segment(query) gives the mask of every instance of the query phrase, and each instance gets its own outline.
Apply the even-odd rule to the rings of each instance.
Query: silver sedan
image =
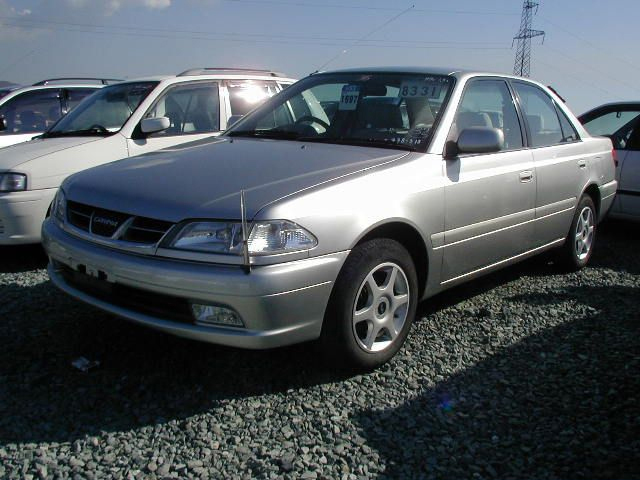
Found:
[[[63,183],[48,220],[43,224],[43,243],[50,258],[49,275],[59,288],[85,302],[144,325],[189,338],[245,348],[267,348],[317,339],[331,358],[343,365],[371,368],[386,362],[400,349],[409,332],[418,302],[450,287],[547,250],[556,249],[560,263],[574,270],[585,267],[593,251],[597,225],[612,205],[617,185],[610,140],[591,137],[556,95],[541,84],[522,78],[485,73],[403,67],[347,70],[313,74],[280,93],[242,119],[223,136],[101,166],[71,176]]]

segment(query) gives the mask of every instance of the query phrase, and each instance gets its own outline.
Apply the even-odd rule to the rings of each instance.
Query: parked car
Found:
[[[57,78],[40,81],[30,86],[18,87],[10,87],[0,90],[0,148],[27,141],[44,132],[85,98],[107,84],[121,80],[90,78]]]
[[[581,115],[579,119],[590,134],[607,136],[612,140],[617,157],[616,178],[618,182],[618,189],[616,198],[610,212],[611,217],[636,221],[640,221],[640,102],[617,102],[599,106]]]
[[[43,225],[43,244],[50,258],[49,274],[54,284],[76,298],[130,320],[180,336],[238,347],[265,348],[318,339],[336,361],[360,367],[374,367],[390,359],[405,341],[419,301],[460,283],[555,247],[562,261],[575,270],[585,266],[593,251],[597,224],[613,201],[616,188],[611,141],[590,136],[562,102],[543,85],[526,79],[503,75],[419,68],[370,68],[314,74],[294,84],[239,121],[222,137],[94,168],[67,178],[57,195],[52,215]]]
[[[0,150],[0,245],[35,243],[40,242],[40,228],[60,184],[68,175],[90,167],[132,156],[216,135],[227,126],[228,119],[233,115],[238,118],[269,97],[295,81],[273,72],[257,70],[203,68],[186,71],[178,75],[135,80],[108,86],[79,106],[36,140]]]

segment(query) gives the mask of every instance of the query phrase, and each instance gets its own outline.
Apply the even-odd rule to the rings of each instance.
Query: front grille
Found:
[[[3,235],[4,233],[4,225],[2,219],[0,219],[0,235]]]
[[[145,217],[134,216],[126,213],[103,209],[71,201],[67,201],[67,221],[76,228],[100,237],[142,244],[154,244],[158,242],[173,225],[173,223]]]
[[[68,285],[95,298],[126,309],[155,317],[184,323],[193,324],[194,320],[188,302],[183,298],[155,293],[117,283],[111,283],[99,278],[93,277],[83,272],[74,270],[66,265],[56,262],[56,267]]]

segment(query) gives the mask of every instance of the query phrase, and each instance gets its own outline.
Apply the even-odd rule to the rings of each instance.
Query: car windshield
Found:
[[[454,81],[452,77],[439,75],[390,73],[330,73],[312,75],[298,82],[277,95],[234,125],[225,135],[236,137],[253,137],[355,145],[425,151],[431,138],[433,128],[445,106]]]
[[[63,117],[48,131],[42,136],[47,137],[81,135],[110,135],[119,131],[139,105],[159,82],[131,82],[104,87],[83,101],[67,115]]]

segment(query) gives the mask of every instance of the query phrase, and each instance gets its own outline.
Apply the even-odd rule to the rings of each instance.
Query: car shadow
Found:
[[[382,478],[521,478],[526,471],[527,478],[637,478],[640,474],[640,406],[637,395],[640,390],[640,325],[637,314],[638,288],[617,286],[603,287],[580,286],[562,290],[550,300],[547,294],[520,295],[512,300],[527,302],[534,305],[588,298],[588,315],[531,336],[422,392],[419,397],[394,409],[360,411],[352,419],[360,428],[370,447],[376,449],[387,468]]]
[[[256,396],[344,380],[350,373],[333,370],[324,364],[312,343],[266,351],[251,351],[228,348],[181,339],[132,324],[85,305],[61,293],[48,282],[30,286],[17,283],[3,284],[1,288],[3,317],[0,323],[0,336],[3,340],[0,367],[0,442],[64,442],[103,432],[124,430],[151,424],[183,419],[210,409],[231,398]],[[424,316],[514,280],[523,275],[550,275],[557,271],[545,258],[536,258],[443,293],[420,305],[420,315]],[[619,252],[637,252],[640,246],[637,235],[630,243],[626,239],[626,228],[608,230],[603,228],[600,236],[606,240],[596,247],[593,259],[594,267],[618,270],[637,267],[637,260],[630,261]],[[405,412],[418,414],[420,402],[428,402],[454,387],[460,390],[482,388],[482,376],[511,362],[506,352],[439,385],[437,390],[424,395],[423,399],[403,407]],[[37,268],[44,267],[45,259],[40,249],[32,247],[11,248],[13,267],[3,262],[4,271],[28,271],[28,262],[34,261]],[[523,373],[536,378],[537,363],[527,366],[524,352],[531,351],[526,341],[510,350]],[[623,292],[622,302],[639,294],[619,288],[593,291],[595,300],[604,304],[607,296],[615,298]],[[98,361],[100,365],[84,374],[70,364],[80,357]],[[385,454],[392,455],[378,438],[371,440]],[[553,336],[560,333],[541,333],[541,338],[553,342]],[[558,378],[556,388],[561,388],[563,379]],[[487,389],[500,387],[489,382]],[[517,375],[518,370],[503,373]]]
[[[0,442],[63,442],[106,431],[125,430],[145,425],[183,419],[215,407],[220,402],[236,397],[257,396],[336,381],[349,377],[348,373],[333,370],[321,360],[312,343],[264,351],[242,350],[182,339],[142,327],[109,315],[66,296],[48,281],[34,286],[27,287],[14,283],[2,286],[2,295],[6,300],[0,332],[4,344],[0,362]],[[81,357],[101,364],[84,373],[73,367],[72,362]]]
[[[47,263],[47,256],[44,250],[40,244],[35,244],[31,245],[9,246],[0,246],[0,273],[14,273],[32,271],[30,270],[46,268]]]

